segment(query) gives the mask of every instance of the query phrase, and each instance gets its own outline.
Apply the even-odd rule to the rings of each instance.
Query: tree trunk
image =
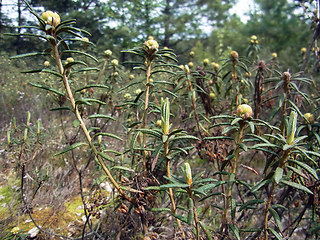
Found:
[[[21,26],[22,24],[22,15],[21,4],[21,0],[18,0],[17,4],[18,12],[18,26]],[[22,47],[22,39],[20,35],[18,35],[17,38],[16,44],[17,48],[17,54],[20,54],[20,50]],[[18,28],[18,34],[20,34],[21,32],[21,28]]]

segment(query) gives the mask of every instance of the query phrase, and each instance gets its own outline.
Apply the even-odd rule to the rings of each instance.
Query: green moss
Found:
[[[82,197],[78,196],[76,197],[75,197],[69,201],[65,203],[65,207],[68,212],[73,215],[75,215],[79,218],[82,218],[79,216],[84,215],[83,203],[81,198]]]

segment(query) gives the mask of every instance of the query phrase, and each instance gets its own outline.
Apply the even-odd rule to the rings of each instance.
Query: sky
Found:
[[[236,14],[240,17],[241,21],[245,23],[248,21],[249,17],[249,16],[245,14],[248,13],[254,8],[253,0],[238,0],[238,3],[230,10],[231,14]],[[14,2],[11,0],[0,0],[4,6],[12,4]],[[10,6],[3,10],[7,11],[5,12],[10,12],[10,8],[11,10],[13,6]],[[16,12],[14,11],[13,11],[14,13]]]
[[[245,14],[247,13],[251,13],[249,12],[254,9],[254,1],[252,0],[238,0],[238,3],[230,10],[231,14],[237,14],[240,18],[242,22],[246,23],[249,19],[249,16]]]

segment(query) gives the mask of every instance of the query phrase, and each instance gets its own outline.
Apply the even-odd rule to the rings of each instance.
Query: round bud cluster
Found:
[[[159,45],[157,41],[153,39],[151,39],[144,42],[145,46],[148,50],[157,51],[159,47]]]
[[[190,57],[194,57],[195,54],[194,51],[192,51],[189,53]]]
[[[251,41],[250,39],[251,44],[258,44],[259,43],[256,35],[252,35],[251,37]]]
[[[218,64],[214,62],[211,63],[211,64],[213,68],[217,71],[218,71],[220,67],[219,64]]]
[[[307,49],[304,47],[300,49],[302,50],[301,51],[303,54],[306,53]]]
[[[130,93],[126,93],[124,96],[124,97],[126,100],[130,100],[131,98],[131,94]]]
[[[87,37],[83,37],[82,40],[82,41],[89,42],[89,39]]]
[[[50,65],[50,62],[49,61],[45,61],[44,64],[44,65],[47,69]]]
[[[278,57],[277,53],[273,52],[275,53],[272,53],[272,58],[275,59]]]
[[[315,118],[313,114],[309,113],[305,113],[304,116],[305,120],[306,118],[306,123],[314,124],[313,123],[315,122]]]
[[[59,24],[60,24],[61,20],[59,15],[55,12],[50,11],[46,11],[41,14],[41,18],[47,23],[45,24],[51,25],[55,27]]]
[[[68,57],[66,60],[66,63],[70,63],[75,61],[74,60],[72,57]]]
[[[210,62],[208,58],[204,59],[203,62],[204,66],[207,66]]]
[[[246,72],[245,74],[246,78],[250,78],[252,76],[251,72]]]
[[[282,79],[286,81],[287,82],[289,82],[291,80],[291,76],[290,72],[284,72],[282,75]]]
[[[212,99],[215,99],[215,95],[216,97],[215,93],[211,92],[210,93],[209,95],[210,99],[214,100]]]
[[[239,59],[239,55],[237,51],[232,51],[230,54],[230,58],[233,60],[237,59],[238,57]]]
[[[249,105],[245,104],[242,104],[237,107],[237,116],[243,118],[243,119],[247,119],[251,117],[253,113],[252,109]]]
[[[136,77],[132,74],[130,74],[129,77],[130,80],[132,80]]]
[[[112,51],[111,50],[108,50],[104,51],[105,54],[108,59],[112,54]]]
[[[118,66],[119,63],[117,59],[113,59],[111,62],[111,63],[114,67]]]
[[[189,68],[192,68],[194,66],[193,62],[189,62],[188,65]]]
[[[136,90],[135,93],[137,95],[139,95],[142,91],[140,88]]]

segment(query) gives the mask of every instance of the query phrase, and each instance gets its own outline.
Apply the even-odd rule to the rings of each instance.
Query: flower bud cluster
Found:
[[[237,116],[243,118],[243,119],[247,119],[251,117],[253,115],[253,111],[251,107],[249,105],[245,104],[242,104],[237,107]]]
[[[41,18],[47,23],[45,24],[52,25],[54,27],[56,27],[59,23],[60,25],[61,20],[59,15],[55,12],[50,11],[46,11],[41,14]]]

